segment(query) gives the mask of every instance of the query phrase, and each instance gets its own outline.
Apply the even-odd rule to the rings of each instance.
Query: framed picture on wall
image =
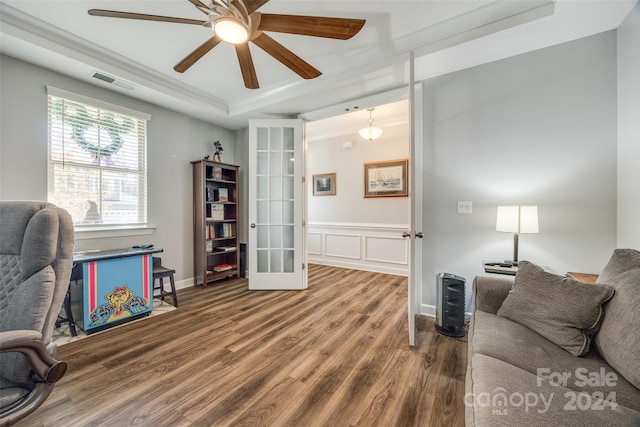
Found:
[[[408,159],[401,159],[399,160],[365,163],[364,166],[364,198],[383,197],[408,197]]]
[[[336,173],[328,173],[324,174],[319,174],[313,175],[313,196],[321,196],[336,195]]]

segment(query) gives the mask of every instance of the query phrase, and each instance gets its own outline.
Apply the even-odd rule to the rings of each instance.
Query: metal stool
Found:
[[[178,303],[175,286],[174,277],[175,270],[166,268],[161,265],[161,257],[153,257],[153,278],[154,282],[153,287],[154,294],[157,289],[160,293],[154,296],[159,296],[164,302],[165,296],[172,296],[174,304],[173,304],[177,309]],[[164,278],[169,277],[171,289],[170,291],[165,291],[164,286]],[[158,280],[159,284],[156,284],[156,280]]]
[[[59,314],[57,319],[55,323],[55,327],[58,328],[64,323],[68,323],[71,336],[73,337],[77,336],[76,325],[73,316],[71,308],[70,296],[70,292],[71,282],[76,282],[83,279],[83,274],[82,265],[75,264],[77,265],[73,265],[69,286],[67,290],[63,304],[63,308],[65,312],[66,317],[63,317]]]

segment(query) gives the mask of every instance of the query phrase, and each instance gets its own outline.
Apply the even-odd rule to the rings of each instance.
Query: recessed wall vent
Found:
[[[106,83],[114,85],[124,89],[130,90],[134,90],[134,86],[132,84],[97,71],[95,71],[90,76],[94,78],[102,81]]]

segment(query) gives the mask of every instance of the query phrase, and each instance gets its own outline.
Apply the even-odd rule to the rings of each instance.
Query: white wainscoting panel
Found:
[[[407,231],[407,224],[374,224],[352,223],[309,223],[307,240],[308,246],[308,262],[355,269],[407,276],[408,272],[409,240],[401,237],[402,233]]]
[[[361,252],[360,248],[361,244],[361,236],[356,234],[348,234],[326,233],[324,234],[325,240],[325,249],[326,247],[325,255],[332,257],[342,258],[357,259],[361,259]]]
[[[322,255],[322,233],[316,232],[309,232],[307,238],[307,251],[309,255]]]
[[[408,250],[407,239],[400,237],[393,237],[371,236],[367,235],[365,238],[365,261],[383,262],[395,264],[406,265],[408,264]]]

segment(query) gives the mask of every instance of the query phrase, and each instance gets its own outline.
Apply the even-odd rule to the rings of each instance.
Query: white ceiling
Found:
[[[96,8],[197,19],[206,19],[188,0],[65,1],[0,0],[0,52],[118,92],[176,110],[231,129],[245,128],[249,118],[284,117],[306,113],[319,118],[328,111],[325,107],[349,102],[407,85],[409,51],[415,54],[415,79],[420,80],[617,28],[637,0],[561,0],[553,2],[549,0],[389,1],[272,0],[261,8],[260,12],[367,19],[364,28],[352,39],[344,41],[274,33],[269,35],[324,73],[318,79],[304,80],[256,47],[251,49],[261,89],[251,90],[244,87],[234,49],[221,43],[182,75],[174,71],[173,66],[211,36],[210,29],[201,26],[88,16],[87,9]],[[90,77],[97,70],[134,87],[130,90],[103,83]],[[361,109],[354,118],[358,128],[367,120],[366,105],[360,104]],[[398,116],[398,112],[390,112],[390,117]]]

